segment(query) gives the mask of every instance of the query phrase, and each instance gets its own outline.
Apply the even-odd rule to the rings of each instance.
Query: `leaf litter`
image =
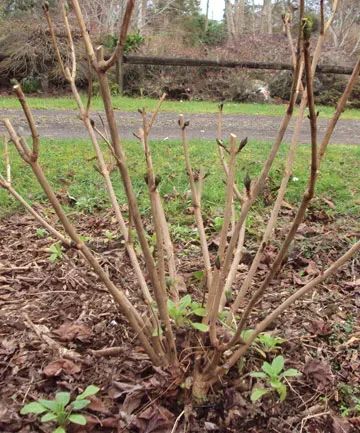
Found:
[[[291,382],[288,399],[281,403],[268,396],[255,405],[250,403],[251,380],[246,373],[260,368],[264,358],[254,350],[245,365],[232,369],[221,386],[214,388],[206,403],[189,408],[185,386],[181,386],[183,380],[170,372],[153,368],[112,301],[95,276],[72,251],[66,252],[64,259],[54,264],[50,262],[46,248],[53,242],[49,239],[38,239],[32,219],[25,215],[15,215],[0,222],[0,432],[5,433],[48,432],[47,427],[30,418],[18,416],[23,403],[40,398],[51,398],[58,390],[80,392],[90,384],[95,384],[101,388],[99,395],[92,399],[86,414],[89,423],[72,431],[79,433],[98,432],[171,433],[177,419],[185,408],[186,415],[179,418],[175,433],[208,431],[258,433],[338,433],[359,431],[359,414],[350,406],[347,417],[342,416],[343,407],[347,400],[342,391],[345,386],[357,393],[360,385],[359,332],[359,257],[355,258],[334,277],[307,298],[298,303],[274,324],[274,332],[286,340],[281,349],[288,365],[303,372],[303,376]],[[318,211],[312,213],[302,227],[295,245],[282,269],[282,278],[274,282],[258,311],[262,315],[261,309],[269,310],[288,295],[295,284],[304,284],[340,255],[356,232],[356,221],[334,221]],[[105,229],[116,233],[116,226],[101,215],[92,215],[81,219],[79,230],[91,238],[91,245],[115,282],[121,280],[133,302],[138,303],[140,293],[121,242],[101,239]],[[186,259],[180,239],[178,248],[182,255],[181,273],[195,298],[198,283],[193,274],[202,270],[196,247],[187,241]],[[239,288],[255,252],[255,237],[253,247],[250,233],[244,260],[240,265],[234,290]],[[271,246],[259,270],[259,278],[263,277],[274,252]],[[97,352],[120,347],[115,356],[100,356]],[[284,220],[291,217],[292,209],[285,209]]]

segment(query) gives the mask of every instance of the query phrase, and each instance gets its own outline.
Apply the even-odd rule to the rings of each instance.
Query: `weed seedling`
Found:
[[[261,355],[265,358],[267,353],[275,352],[280,349],[281,344],[283,344],[286,340],[280,337],[271,335],[272,334],[266,333],[262,333],[257,337],[256,342],[256,348]]]
[[[193,302],[190,295],[186,295],[177,303],[176,303],[169,299],[167,305],[169,314],[172,320],[174,320],[176,327],[183,327],[190,326],[199,331],[204,332],[208,332],[208,325],[192,320],[194,317],[204,317],[206,314],[206,310],[198,302]]]
[[[278,395],[281,401],[285,400],[287,393],[287,387],[283,380],[287,377],[295,377],[301,374],[297,369],[289,369],[284,371],[284,365],[285,361],[282,355],[275,357],[271,364],[264,362],[261,368],[263,370],[259,372],[251,372],[250,376],[255,378],[262,379],[265,383],[265,388],[254,386],[251,395],[251,401],[254,402],[258,400],[270,392],[275,391]]]
[[[37,238],[42,239],[46,238],[48,236],[48,232],[43,228],[39,228],[37,229],[36,230],[36,234]]]
[[[27,404],[22,408],[20,412],[22,415],[31,414],[42,415],[40,420],[42,423],[49,422],[55,422],[57,426],[52,433],[66,433],[66,427],[71,423],[81,425],[86,425],[87,421],[84,415],[77,413],[75,413],[87,407],[91,402],[86,398],[96,394],[100,389],[94,385],[90,385],[71,402],[71,396],[69,392],[57,392],[54,400],[49,400],[41,399]]]
[[[57,261],[62,259],[63,257],[63,252],[62,247],[60,243],[55,243],[51,245],[47,250],[50,254],[50,256],[49,258],[50,262],[54,263]]]

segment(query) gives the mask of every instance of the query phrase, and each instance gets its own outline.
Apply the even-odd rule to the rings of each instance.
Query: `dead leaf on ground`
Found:
[[[334,381],[334,377],[332,373],[331,368],[329,364],[323,361],[316,359],[310,359],[305,365],[304,369],[304,373],[307,378],[312,382],[313,382],[317,389],[317,391],[324,391],[332,388]]]
[[[320,270],[319,270],[315,261],[310,260],[307,267],[305,269],[305,273],[312,276],[317,275],[320,273]]]
[[[165,408],[161,406],[151,406],[143,412],[133,421],[133,425],[139,429],[139,433],[169,433],[169,429],[173,426],[174,420],[174,416],[170,411]]]
[[[90,404],[86,408],[96,412],[104,414],[110,414],[110,412],[108,408],[107,409],[103,401],[99,398],[95,396],[91,396],[90,398],[89,396]]]
[[[184,279],[181,275],[177,275],[175,278],[175,286],[179,293],[187,293],[187,287]]]
[[[332,416],[332,427],[333,433],[350,433],[352,429],[351,425],[350,424],[345,418],[335,417],[337,416]]]
[[[57,330],[53,331],[54,334],[58,336],[60,340],[68,342],[76,340],[83,342],[87,342],[92,335],[92,332],[90,328],[84,324],[67,322],[61,325]]]
[[[332,330],[331,325],[330,325],[326,322],[322,320],[315,320],[310,322],[310,324],[305,328],[308,330],[312,333],[318,336],[327,336],[331,334],[332,334]]]
[[[124,382],[118,382],[114,381],[112,387],[109,392],[110,398],[117,399],[123,397],[125,394],[125,398],[120,408],[120,412],[125,419],[129,421],[129,416],[137,409],[139,408],[145,392],[145,387],[140,384],[132,384]]]
[[[73,375],[80,372],[81,370],[81,364],[76,364],[73,362],[69,360],[65,359],[60,359],[50,363],[45,367],[43,371],[46,376],[49,377],[53,377],[58,376],[62,373]]]

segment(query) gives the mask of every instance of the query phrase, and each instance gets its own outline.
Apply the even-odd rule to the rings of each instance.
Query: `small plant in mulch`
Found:
[[[20,414],[25,415],[30,414],[41,415],[40,419],[41,423],[51,422],[56,423],[57,427],[53,431],[53,433],[66,433],[67,426],[71,423],[79,425],[86,425],[87,421],[86,417],[78,412],[86,408],[91,402],[88,398],[98,393],[99,388],[93,385],[89,385],[85,390],[74,399],[72,401],[70,392],[59,392],[55,394],[54,400],[41,399],[27,404],[21,409]]]
[[[296,369],[290,369],[284,370],[285,361],[283,356],[279,355],[271,363],[264,362],[261,368],[263,371],[255,372],[251,372],[250,376],[254,378],[260,379],[265,383],[263,387],[256,385],[252,390],[251,397],[251,401],[255,402],[270,392],[275,391],[278,395],[281,401],[285,400],[287,393],[287,386],[284,382],[286,378],[298,376],[302,374]]]

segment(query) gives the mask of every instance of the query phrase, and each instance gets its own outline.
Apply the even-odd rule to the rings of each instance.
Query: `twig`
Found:
[[[185,410],[183,410],[178,416],[175,421],[172,429],[170,433],[175,433],[179,423],[181,419],[185,413]]]
[[[105,348],[97,350],[94,350],[90,349],[90,353],[93,355],[98,357],[117,356],[121,354],[125,351],[124,347],[112,347],[108,348]]]
[[[311,138],[311,164],[310,175],[307,189],[304,195],[301,203],[290,229],[278,253],[266,278],[258,290],[257,289],[249,302],[242,316],[235,334],[230,344],[234,344],[239,337],[254,306],[261,297],[280,268],[286,253],[296,234],[297,230],[304,218],[306,210],[314,195],[317,176],[317,114],[315,113],[313,87],[313,77],[311,69],[311,63],[309,49],[310,45],[309,40],[310,36],[307,31],[307,27],[304,27],[304,35],[305,39],[304,50],[304,55],[306,79],[306,87],[310,116]],[[305,21],[304,25],[307,25]]]
[[[327,412],[322,412],[317,414],[309,415],[302,419],[301,424],[300,432],[298,433],[302,433],[303,430],[305,425],[306,421],[310,419],[317,418],[322,416],[329,415],[330,413],[330,411],[325,411]]]
[[[70,240],[66,238],[50,224],[37,212],[33,208],[11,185],[10,183],[6,181],[0,173],[0,186],[8,191],[15,199],[19,201],[32,216],[51,234],[56,238],[62,243],[68,247],[73,246]]]
[[[125,45],[132,14],[135,6],[135,0],[128,0],[126,8],[121,26],[117,45],[114,51],[109,60],[101,64],[101,70],[104,72],[111,68],[122,55],[124,50]]]

